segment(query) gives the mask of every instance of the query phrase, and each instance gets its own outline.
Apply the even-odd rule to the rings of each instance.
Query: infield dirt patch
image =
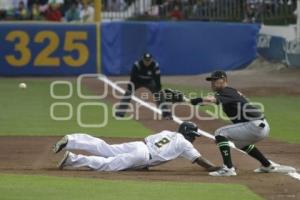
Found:
[[[41,174],[57,176],[62,176],[111,179],[116,180],[123,180],[164,181],[197,182],[216,183],[233,183],[246,185],[253,191],[267,199],[299,199],[300,195],[299,185],[299,181],[295,180],[288,176],[280,174],[257,174],[252,171],[259,166],[256,161],[238,152],[233,151],[233,160],[238,170],[239,176],[227,178],[210,177],[202,168],[192,164],[188,161],[180,159],[150,169],[150,171],[127,171],[114,173],[104,172],[96,172],[85,169],[79,170],[58,170],[56,167],[57,162],[62,158],[63,152],[55,155],[50,151],[52,146],[60,137],[21,137],[0,137],[0,173],[31,174]],[[282,143],[270,140],[262,141],[258,146],[273,160],[282,163],[292,165],[299,168],[300,164],[299,156],[300,152],[300,145]],[[203,156],[209,159],[216,164],[220,164],[221,159],[218,151],[212,141],[205,138],[199,138],[195,144],[196,148],[201,152]],[[122,138],[102,138],[111,143],[118,143],[132,141],[132,139]]]

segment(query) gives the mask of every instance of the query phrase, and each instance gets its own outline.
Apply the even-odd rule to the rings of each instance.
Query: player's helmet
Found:
[[[227,75],[225,71],[223,71],[219,70],[221,71],[217,71],[211,72],[213,73],[209,76],[211,77],[206,77],[206,80],[209,81],[213,81],[224,78],[227,78]]]
[[[153,57],[150,53],[145,53],[143,56],[143,60],[147,61],[151,61]]]
[[[197,132],[198,128],[196,124],[192,122],[188,122],[188,121],[186,122],[182,122],[184,123],[180,124],[178,131],[180,133],[188,140],[192,142],[193,140],[194,142],[195,137],[199,137],[200,135],[201,134]]]

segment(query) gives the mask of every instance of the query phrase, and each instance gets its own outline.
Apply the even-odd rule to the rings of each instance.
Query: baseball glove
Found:
[[[184,102],[184,94],[180,91],[173,89],[169,88],[165,88],[167,89],[164,89],[160,91],[164,97],[165,101],[168,102],[176,103],[180,102]]]

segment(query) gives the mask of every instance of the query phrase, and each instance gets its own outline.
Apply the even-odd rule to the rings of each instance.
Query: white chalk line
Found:
[[[122,94],[125,94],[125,90],[103,75],[99,75],[98,79],[104,82]],[[146,107],[156,113],[160,114],[160,115],[162,114],[161,110],[156,107],[155,107],[144,101],[134,95],[132,95],[132,100]],[[211,134],[200,129],[198,129],[198,132],[204,136],[213,140],[215,140],[214,136]],[[289,176],[300,181],[300,174],[297,172],[291,172],[287,174]],[[181,124],[183,121],[179,118],[173,115],[173,121],[177,123],[177,124]],[[236,150],[244,154],[245,154],[245,152],[235,147],[235,145],[231,142],[230,141],[230,146]]]

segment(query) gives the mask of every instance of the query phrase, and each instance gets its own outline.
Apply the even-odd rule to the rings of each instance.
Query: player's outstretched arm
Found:
[[[204,168],[208,171],[215,171],[221,168],[217,166],[216,166],[212,163],[206,159],[202,157],[199,157],[193,162],[196,163],[200,166]]]
[[[202,98],[202,97],[191,99],[190,98],[190,103],[193,105],[201,104],[203,105],[208,104],[217,103],[217,101],[215,97],[210,95],[211,96],[207,96]]]
[[[210,95],[205,97],[200,97],[192,99],[187,98],[181,91],[169,88],[167,88],[160,91],[162,95],[163,95],[167,102],[178,103],[183,102],[187,102],[192,104],[193,105],[201,104],[202,105],[214,103],[217,103],[217,98],[216,100],[215,96]]]

